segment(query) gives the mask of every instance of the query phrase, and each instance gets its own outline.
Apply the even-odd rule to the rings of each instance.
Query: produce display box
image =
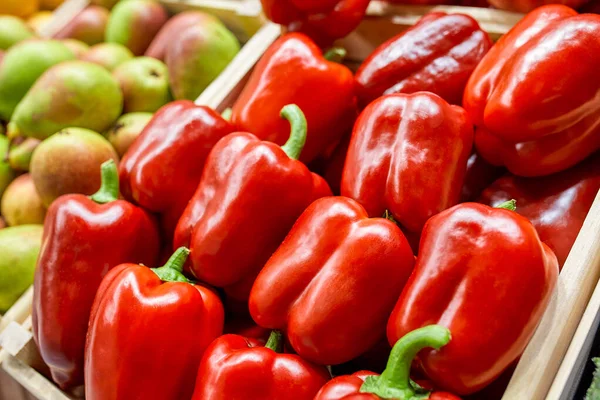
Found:
[[[589,348],[600,319],[600,287],[597,283],[600,277],[600,192],[594,202],[559,277],[556,290],[537,330],[522,356],[503,396],[503,400],[567,399],[574,390],[577,375],[588,358]],[[190,9],[205,9],[219,16],[236,34],[252,36],[234,60],[195,102],[223,111],[235,102],[255,65],[265,51],[281,35],[281,27],[267,22],[260,16],[256,1],[216,0],[212,1],[192,0],[183,1],[161,0],[172,13]],[[425,14],[431,11],[458,12],[470,15],[496,40],[505,33],[521,18],[521,14],[489,9],[455,6],[412,6],[394,5],[372,0],[365,18],[359,27],[346,38],[337,43],[349,52],[344,62],[353,70],[381,43],[416,23]],[[0,346],[4,347],[0,356],[5,358],[2,367],[38,399],[70,399],[45,377],[44,365],[40,361],[31,333],[31,317],[21,312],[18,318],[0,325],[6,329],[0,335]],[[29,310],[31,299],[26,293],[23,297],[21,306]],[[69,0],[68,2],[83,4],[86,0]],[[11,309],[5,316],[19,314]]]
[[[48,370],[39,355],[31,333],[31,311],[34,287],[30,287],[4,315],[0,315],[0,361],[1,367],[35,397],[41,399],[71,399],[68,395],[59,390],[48,377]],[[240,59],[247,59],[250,54],[261,53],[265,50],[255,46],[264,42],[260,37],[273,34],[273,25],[264,30],[266,20],[262,14],[259,1],[229,0],[191,0],[184,2],[173,0],[158,0],[171,15],[190,10],[201,10],[217,16],[235,35],[243,45],[232,64],[238,64]],[[43,38],[50,38],[64,27],[79,13],[90,5],[90,0],[67,0],[53,12],[53,18],[37,34]],[[215,93],[207,89],[195,100],[196,104],[203,105],[213,104],[210,93]],[[259,40],[251,40],[252,36],[257,36]],[[230,67],[223,72],[230,71]],[[277,35],[281,32],[277,29]]]

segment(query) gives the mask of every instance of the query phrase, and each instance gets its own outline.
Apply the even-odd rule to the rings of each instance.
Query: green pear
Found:
[[[108,129],[122,112],[123,97],[118,83],[107,70],[102,67],[92,63],[81,61],[68,61],[57,65],[46,71],[36,82],[17,107],[9,124],[7,135],[11,138],[22,136],[44,139],[62,129],[69,127],[80,127],[102,132]]]
[[[124,62],[129,60],[134,57],[131,51],[124,46],[116,43],[103,43],[92,46],[89,51],[80,58],[81,60],[91,62],[102,66],[109,71],[113,71],[118,66]]]
[[[49,68],[64,61],[75,59],[75,55],[65,44],[55,40],[29,40],[12,47],[8,50],[0,67],[0,119],[9,120],[18,104],[41,75]]]
[[[172,94],[177,99],[184,99],[195,100],[204,90],[225,68],[240,50],[240,44],[236,37],[217,19],[213,19],[186,27],[166,50],[165,60],[168,68]]]
[[[120,64],[113,72],[113,77],[119,82],[124,98],[124,112],[128,113],[133,112],[154,112],[167,103],[172,100],[169,87],[168,71],[166,65],[162,62],[156,59],[148,57],[138,57]]]
[[[66,46],[75,54],[76,58],[80,59],[90,48],[91,47],[87,44],[79,40],[75,39],[61,39],[60,41]]]
[[[146,51],[144,55],[164,61],[167,48],[175,41],[179,38],[180,34],[188,27],[197,24],[205,24],[214,21],[218,23],[217,17],[204,12],[194,10],[192,11],[185,11],[177,14],[170,18],[168,22],[164,25],[155,37]]]
[[[23,174],[12,181],[5,191],[0,202],[0,207],[2,215],[9,226],[25,225],[30,224],[43,224],[46,211],[36,190],[30,174]]]
[[[0,230],[0,313],[6,312],[28,287],[33,283],[34,273],[42,241],[43,225],[21,225],[21,226],[5,228]]]
[[[105,134],[106,137],[117,152],[121,158],[139,135],[148,123],[153,117],[153,113],[137,112],[122,115],[117,121]]]
[[[10,149],[8,153],[8,163],[13,170],[20,171],[29,171],[30,162],[33,153],[41,141],[37,139],[33,138],[26,138],[21,142],[17,144],[13,144]]]
[[[128,0],[117,3],[112,10],[106,28],[105,38],[106,42],[118,43],[127,47],[137,56],[143,55],[157,33],[168,20],[168,15],[165,9],[159,2],[151,0]]]
[[[64,194],[79,193],[89,195],[95,193],[100,185],[100,167],[103,162],[112,159],[118,162],[118,155],[108,141],[100,134],[87,129],[77,128],[66,128],[44,140],[35,150],[31,159],[30,172],[37,191],[44,205],[49,206],[55,199]]]
[[[2,195],[9,184],[15,178],[16,174],[5,159],[5,155],[6,155],[9,149],[9,140],[5,135],[0,135],[0,197]]]
[[[0,49],[6,50],[18,42],[35,37],[34,33],[27,25],[24,21],[17,17],[8,15],[0,15]]]

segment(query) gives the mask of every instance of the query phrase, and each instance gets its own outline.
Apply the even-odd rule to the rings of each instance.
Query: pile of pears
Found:
[[[39,4],[38,0],[0,0],[0,13],[0,21],[0,314],[6,311],[32,283],[36,260],[41,244],[44,218],[48,207],[61,195],[73,193],[93,194],[100,186],[100,164],[110,159],[118,163],[158,109],[171,101],[183,99],[195,100],[237,54],[240,48],[239,40],[214,16],[198,11],[183,12],[170,18],[160,3],[154,0],[96,0],[48,40],[39,37],[48,22],[39,17],[34,23],[17,18],[31,14]],[[10,8],[12,3],[25,7],[30,1],[37,5],[26,12]],[[43,0],[56,6],[60,0]]]

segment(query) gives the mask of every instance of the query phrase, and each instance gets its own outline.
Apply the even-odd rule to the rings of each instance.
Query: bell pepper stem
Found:
[[[232,113],[232,109],[230,108],[226,108],[221,114],[221,116],[224,120],[229,121],[231,120]]]
[[[292,159],[298,160],[305,144],[307,135],[307,122],[304,114],[298,106],[294,104],[290,104],[283,107],[280,113],[281,117],[289,121],[291,128],[290,137],[282,147],[283,151]]]
[[[427,348],[439,349],[448,343],[451,337],[450,332],[448,329],[439,325],[429,325],[410,332],[397,341],[390,354],[386,368],[380,376],[369,376],[360,388],[360,392],[367,393],[373,393],[384,399],[414,400],[419,399],[428,399],[430,392],[413,384],[410,378],[410,369],[412,361],[420,350]]]
[[[511,199],[496,206],[494,208],[504,209],[512,211],[516,211],[516,201],[515,199]]]
[[[276,352],[277,353],[281,353],[283,349],[283,336],[281,332],[277,330],[272,330],[274,331],[271,331],[270,335],[265,345],[265,347],[270,349]]]
[[[101,184],[100,188],[97,192],[90,196],[90,199],[99,204],[105,204],[117,200],[119,195],[119,182],[117,168],[113,159],[106,161],[101,165]]]
[[[193,283],[182,274],[183,267],[188,257],[190,250],[185,247],[180,247],[173,253],[164,266],[158,268],[150,269],[164,282],[178,282]]]
[[[395,224],[397,224],[397,222],[390,211],[386,209],[384,212],[383,217],[384,218],[394,223]]]
[[[341,63],[345,57],[347,53],[345,49],[341,47],[332,47],[325,52],[323,56],[325,59],[331,62]]]

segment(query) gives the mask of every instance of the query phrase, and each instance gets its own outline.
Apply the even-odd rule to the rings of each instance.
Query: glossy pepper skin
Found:
[[[342,197],[327,197],[315,201],[298,219],[283,243],[271,257],[254,282],[249,301],[250,313],[259,326],[283,330],[296,353],[307,360],[324,365],[340,364],[349,361],[370,349],[384,333],[387,320],[413,268],[414,256],[406,239],[396,224],[383,218],[369,218],[364,208],[354,200]]]
[[[190,250],[180,247],[163,267],[154,269],[135,264],[122,264],[114,268],[104,279],[94,302],[86,347],[86,399],[92,400],[131,399],[190,399],[193,393],[196,373],[204,351],[213,340],[222,334],[224,313],[220,298],[210,289],[192,283],[180,273]]]
[[[134,261],[153,265],[158,257],[159,236],[155,221],[149,214],[140,208],[118,198],[118,179],[115,163],[110,161],[102,165],[102,188],[91,197],[78,194],[61,196],[49,207],[44,226],[43,242],[37,265],[34,284],[33,311],[33,336],[43,359],[49,367],[54,381],[64,390],[78,391],[84,380],[84,351],[87,328],[94,297],[103,277],[115,266],[123,262]]]
[[[172,102],[160,108],[124,156],[119,167],[121,190],[126,198],[153,212],[161,213],[167,238],[171,238],[176,224],[197,186],[202,173],[205,161],[211,149],[221,138],[234,131],[233,126],[210,108],[196,105],[190,101],[185,100]]]
[[[549,5],[537,9],[527,15],[494,45],[472,74],[465,90],[463,105],[477,127],[475,142],[478,152],[490,162],[496,165],[505,165],[512,173],[522,176],[543,176],[569,168],[585,158],[600,147],[600,79],[596,66],[600,64],[600,16],[589,14],[578,15],[573,9],[560,5]],[[578,60],[575,66],[571,60]]]
[[[232,334],[222,336],[214,341],[205,352],[197,374],[196,386],[192,400],[257,400],[272,399],[311,400],[319,390],[331,377],[325,367],[313,364],[294,354],[281,354],[282,339],[280,333],[273,332],[264,348],[255,340]]]
[[[460,395],[476,392],[494,380],[521,354],[542,317],[556,283],[558,272],[558,262],[552,250],[540,241],[533,225],[524,217],[509,209],[495,208],[475,203],[463,203],[438,214],[428,221],[422,233],[419,254],[414,271],[403,291],[388,321],[387,334],[389,343],[394,343],[408,332],[427,324],[437,323],[446,327],[452,332],[452,341],[441,350],[420,352],[418,359],[423,370],[433,384]],[[513,201],[500,206],[514,209]]]
[[[450,393],[442,392],[424,388],[422,382],[419,386],[410,380],[410,374],[411,362],[418,352],[424,348],[430,347],[434,349],[438,349],[450,342],[450,333],[447,329],[437,325],[430,325],[408,333],[395,344],[391,351],[387,366],[381,375],[368,371],[359,371],[351,375],[339,376],[326,383],[313,400],[375,400],[382,399],[409,400],[425,399],[436,400],[460,400],[460,398]]]
[[[449,104],[438,96],[428,92],[420,92],[413,94],[395,94],[384,96],[373,102],[362,112],[355,125],[343,173],[341,194],[356,200],[364,206],[370,217],[382,216],[386,209],[390,211],[397,222],[410,232],[420,232],[428,218],[458,203],[468,160],[472,145],[473,129],[463,108]]]
[[[497,180],[484,191],[478,201],[487,205],[495,206],[511,199],[516,199],[518,207],[518,212],[532,222],[541,240],[553,250],[557,257],[561,268],[566,259],[600,187],[600,156],[597,155],[572,168],[550,176],[539,178],[525,178],[507,174]]]
[[[304,33],[320,45],[325,46],[330,45],[334,40],[345,37],[357,27],[365,15],[370,0],[321,0],[317,1],[289,0],[261,0],[263,11],[269,19],[276,23],[286,26],[289,31]]]
[[[442,12],[431,12],[419,20],[414,26],[380,45],[361,65],[355,76],[359,104],[363,107],[384,94],[426,91],[437,94],[451,104],[461,104],[465,86],[472,72],[491,47],[492,42],[489,36],[472,17],[462,14],[449,14]]]
[[[552,4],[557,4],[557,2],[550,0],[489,0],[489,4],[498,9],[523,13],[527,13],[539,7]],[[574,9],[578,8],[587,3],[590,0],[561,0],[560,4]]]
[[[306,121],[298,107],[291,105],[282,109],[282,116],[290,120],[292,133],[287,143],[282,147],[270,142],[262,141],[250,133],[233,133],[220,140],[208,156],[203,176],[195,193],[178,224],[174,241],[175,247],[189,245],[191,250],[191,272],[200,280],[215,286],[225,288],[228,295],[239,300],[247,300],[253,281],[270,256],[283,240],[299,215],[316,199],[332,194],[324,179],[309,171],[305,165],[297,160],[306,136]]]
[[[232,108],[232,122],[239,130],[251,132],[261,139],[281,145],[289,138],[289,131],[286,122],[277,117],[279,112],[286,104],[297,104],[305,114],[308,124],[308,132],[305,146],[300,160],[308,164],[330,146],[335,145],[352,126],[357,115],[353,73],[345,66],[325,59],[320,49],[305,35],[298,33],[292,33],[283,36],[271,45],[256,66],[248,82]]]

